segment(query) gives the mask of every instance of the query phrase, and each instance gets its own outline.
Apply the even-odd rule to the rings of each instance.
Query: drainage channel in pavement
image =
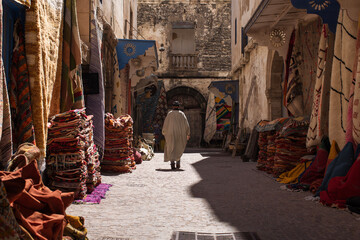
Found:
[[[206,233],[192,232],[176,231],[174,232],[173,232],[171,240],[260,240],[260,239],[256,233],[252,232],[244,232],[224,233]]]

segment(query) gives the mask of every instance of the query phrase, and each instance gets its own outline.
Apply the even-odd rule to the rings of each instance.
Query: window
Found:
[[[241,51],[243,55],[245,51],[244,50],[245,46],[246,47],[248,43],[248,37],[245,32],[243,27],[242,29],[241,27]]]
[[[130,20],[129,35],[129,39],[133,39],[133,12],[130,8]]]
[[[194,25],[193,23],[181,22],[176,22],[178,23],[173,23],[172,29],[171,46],[171,52],[175,54],[194,54],[195,52],[195,34]]]
[[[235,18],[234,29],[235,31],[234,36],[235,42],[235,46],[237,43],[237,18]]]

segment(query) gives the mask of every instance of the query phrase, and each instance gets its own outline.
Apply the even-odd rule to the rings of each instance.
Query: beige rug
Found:
[[[47,136],[47,124],[54,91],[57,81],[61,81],[61,67],[59,70],[59,56],[61,32],[61,28],[63,13],[63,0],[31,0],[31,7],[26,13],[25,33],[26,52],[29,70],[30,86],[31,96],[32,102],[33,120],[35,131],[36,144],[39,148],[45,157]],[[60,89],[55,90],[60,92]]]
[[[352,71],[355,58],[355,52],[357,29],[357,22],[351,20],[348,16],[346,10],[341,9],[339,14],[335,42],[333,63],[332,67],[330,95],[329,120],[329,135],[330,141],[336,140],[341,150],[345,145],[345,135],[347,127],[347,122],[348,104],[352,79]]]

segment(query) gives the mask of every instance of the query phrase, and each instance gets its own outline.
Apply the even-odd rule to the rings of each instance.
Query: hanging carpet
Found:
[[[349,17],[346,10],[342,9],[339,14],[338,23],[336,33],[331,79],[329,116],[329,137],[331,141],[335,139],[341,149],[346,145],[345,135],[347,127],[348,107],[350,89],[352,84],[353,72],[352,74],[355,57],[355,53],[357,26],[357,22],[352,21]]]

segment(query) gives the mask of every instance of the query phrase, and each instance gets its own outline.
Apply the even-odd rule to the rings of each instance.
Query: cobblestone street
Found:
[[[103,175],[102,182],[113,185],[99,205],[78,205],[72,204],[67,210],[67,214],[83,216],[90,240],[102,239],[169,240],[173,231],[205,232],[210,233],[245,232],[256,232],[262,240],[277,239],[293,240],[302,239],[320,239],[333,240],[337,239],[356,240],[360,238],[359,216],[353,215],[345,211],[329,208],[314,202],[303,200],[309,193],[290,192],[279,189],[281,185],[275,182],[269,175],[256,170],[256,163],[243,163],[238,157],[233,158],[227,153],[216,151],[212,149],[196,150],[183,154],[181,171],[170,171],[169,163],[163,163],[163,153],[156,153],[154,158],[150,161],[137,165],[137,169],[130,174],[116,175]]]

